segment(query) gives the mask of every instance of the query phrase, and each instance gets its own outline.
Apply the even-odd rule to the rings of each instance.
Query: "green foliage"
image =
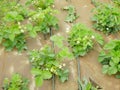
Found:
[[[35,38],[36,37],[38,32],[40,31],[38,26],[34,26],[30,23],[26,25],[26,28],[28,32],[28,35],[33,38]]]
[[[83,56],[87,54],[93,47],[95,43],[96,42],[97,42],[102,45],[103,43],[103,39],[101,35],[100,37],[100,35],[96,33],[91,31],[90,29],[85,26],[86,25],[81,24],[77,23],[79,24],[75,24],[72,28],[69,34],[68,42],[69,42],[71,48],[72,46],[72,50],[74,54],[76,57],[79,56]]]
[[[39,30],[37,31],[44,33],[45,34],[50,33],[50,29],[54,28],[56,31],[58,28],[58,19],[53,15],[58,11],[51,9],[53,8],[48,8],[44,10],[40,9],[36,11],[34,11],[33,10],[32,15],[30,19],[32,22],[33,24],[34,22],[34,26],[39,28]]]
[[[51,79],[53,75],[54,75],[58,76],[61,82],[66,82],[64,81],[68,80],[68,73],[69,73],[68,69],[65,68],[65,64],[62,64],[62,61],[67,58],[71,58],[69,59],[73,58],[71,53],[70,53],[68,49],[64,49],[63,47],[60,47],[58,52],[54,52],[54,48],[53,50],[48,46],[43,47],[41,50],[34,50],[29,53],[30,61],[32,65],[32,69],[31,71],[32,73],[35,77],[36,84],[37,86],[41,86],[43,84],[43,80],[50,79]],[[58,42],[60,41],[61,41],[61,36],[54,36],[52,38],[51,36],[53,43],[54,41],[56,44],[57,41],[55,40],[58,39]],[[55,39],[55,37],[56,37],[58,38]],[[58,37],[60,37],[60,40],[59,39]],[[63,46],[62,44],[61,46]]]
[[[49,39],[54,42],[54,45],[58,46],[60,48],[64,47],[63,46],[64,37],[63,39],[63,37],[54,35],[55,36],[53,36]]]
[[[120,71],[120,40],[113,40],[111,41],[104,46],[104,50],[102,51],[101,52],[98,59],[99,61],[103,66],[103,73],[106,74],[112,75],[115,74],[119,74],[115,77],[120,77],[120,73],[119,75]]]
[[[20,52],[27,49],[26,42],[24,34],[20,34],[19,36],[18,34],[12,42],[10,39],[6,39],[4,43],[3,41],[3,46],[5,46],[6,50],[9,51],[10,51],[15,48],[18,49],[19,53]]]
[[[86,79],[83,80],[85,81],[79,81],[79,84],[81,88],[81,90],[98,90],[97,87],[94,87],[91,82]]]
[[[25,4],[32,4],[36,7],[39,8],[37,7],[44,9],[45,9],[54,4],[54,0],[27,0],[27,3]]]
[[[56,50],[57,56],[56,55],[57,59],[58,60],[62,61],[67,58],[68,59],[73,59],[74,57],[72,53],[70,52],[68,47],[67,47],[63,44],[65,40],[66,42],[66,39],[64,37],[56,35],[53,36],[49,39],[55,44],[53,45],[57,48],[58,46],[59,51],[57,52]]]
[[[21,75],[17,74],[14,74],[10,80],[7,78],[4,79],[3,90],[29,90],[28,87],[29,80],[25,78],[24,79]]]
[[[21,24],[22,20],[23,22],[24,20],[27,16],[28,12],[26,7],[25,9],[25,7],[21,5],[16,3],[17,2],[11,2],[3,0],[4,1],[1,1],[3,7],[1,7],[0,11],[2,11],[1,18],[2,21],[0,25],[0,45],[1,43],[4,47],[5,45],[6,50],[9,51],[14,50],[12,49],[17,48],[19,52],[20,52],[25,49],[26,49],[26,43],[24,31],[25,33],[25,31],[22,25]]]
[[[58,20],[54,15],[56,11],[49,7],[55,1],[53,0],[35,0],[37,1],[29,0],[37,3],[33,3],[36,5],[40,4],[41,5],[40,7],[42,8],[37,7],[36,10],[31,10],[27,7],[23,6],[16,2],[12,2],[3,0],[4,1],[0,1],[0,5],[1,5],[0,11],[2,12],[0,15],[0,43],[5,46],[7,51],[11,51],[13,48],[17,48],[19,52],[25,49],[26,49],[26,42],[25,38],[27,35],[27,37],[29,36],[33,38],[35,38],[36,37],[38,32],[41,32],[45,34],[48,33],[50,33],[51,28],[58,29]],[[22,23],[29,17],[28,23],[24,25]],[[30,5],[32,4],[31,2]],[[44,11],[43,9],[44,7]],[[40,3],[41,2],[43,3]]]
[[[4,45],[7,51],[11,51],[12,49],[16,48],[19,49],[17,50],[21,52],[21,51],[28,48],[26,48],[26,44],[25,35],[23,34],[24,30],[23,32],[22,29],[21,30],[19,25],[15,23],[12,23],[8,25],[4,25],[1,27],[0,34],[0,43],[2,43],[3,47]]]
[[[102,3],[98,2],[98,0],[91,0],[91,3],[96,7],[100,5]]]
[[[61,82],[65,82],[67,79],[68,81],[69,71],[68,69],[61,70],[59,69],[57,71],[59,76],[59,80],[60,78]],[[63,63],[63,65],[64,65],[64,64]]]
[[[37,86],[41,86],[43,82],[43,80],[47,79],[51,79],[54,74],[60,77],[60,80],[63,82],[67,80],[68,76],[68,74],[66,75],[64,75],[64,69],[62,67],[60,61],[56,60],[56,54],[54,53],[53,52],[50,47],[47,46],[45,47],[41,50],[34,50],[30,52],[30,61],[32,64],[32,71],[31,71],[34,76],[35,74],[35,78],[36,84]],[[67,77],[64,78],[64,77],[65,76]],[[65,79],[63,80],[63,78]],[[62,76],[63,74],[63,77]],[[41,80],[38,80],[39,79]]]
[[[94,17],[93,15],[92,19],[94,23],[94,27],[95,29],[103,32],[107,34],[110,34],[116,32],[120,30],[120,17],[119,19],[120,15],[120,9],[119,8],[115,6],[110,4],[106,4],[100,3],[98,4],[97,2],[96,8],[92,11],[94,11]]]
[[[65,20],[66,22],[70,22],[71,23],[75,21],[79,16],[77,16],[75,11],[75,7],[71,5],[64,7],[63,9],[68,11],[68,14]]]
[[[120,0],[112,0],[116,5],[120,7]]]
[[[27,17],[28,12],[28,8],[14,1],[15,2],[11,2],[8,0],[4,0],[0,1],[0,7],[1,15],[0,13],[1,19],[5,18],[6,21],[14,21],[17,20],[15,21],[22,20]]]
[[[37,1],[29,0],[37,3],[35,5],[38,3],[42,5],[43,6],[37,7],[31,10],[28,6],[24,6],[14,1],[14,2],[7,0],[2,0],[4,1],[0,1],[0,11],[3,13],[0,13],[0,44],[4,45],[6,49],[8,51],[14,50],[12,49],[17,48],[19,52],[20,52],[25,49],[26,49],[26,37],[30,37],[34,38],[36,37],[38,32],[41,32],[45,34],[50,33],[50,30],[54,29],[57,30],[58,28],[58,20],[54,15],[57,11],[49,7],[55,1],[53,0],[35,0]],[[45,8],[43,10],[43,7],[47,7]],[[29,3],[30,5],[33,3]],[[25,23],[26,21],[27,19],[27,23]],[[39,3],[42,2],[44,3]]]

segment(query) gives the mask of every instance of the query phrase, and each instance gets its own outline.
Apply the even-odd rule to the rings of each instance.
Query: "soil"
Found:
[[[20,54],[15,50],[11,52],[6,52],[4,49],[4,47],[0,46],[0,90],[3,90],[1,89],[3,82],[4,78],[6,77],[10,78],[13,73],[19,73],[25,77],[29,78],[30,79],[30,83],[29,86],[30,90],[52,90],[52,80],[48,80],[44,82],[43,86],[39,88],[36,88],[35,85],[34,79],[31,73],[30,72],[31,66],[28,59],[28,54],[27,50]],[[88,53],[85,57],[81,57],[79,58],[80,62],[81,81],[84,77],[89,78],[90,78],[102,88],[104,88],[101,90],[120,90],[120,79],[116,79],[114,76],[110,76],[102,74],[101,70],[102,68],[101,64],[97,61],[98,56],[100,49],[100,47],[96,45],[92,51]],[[73,24],[68,23],[64,22],[67,12],[66,12],[61,9],[65,6],[70,5],[74,5],[76,9],[77,14],[80,16],[74,23],[78,23],[79,22],[84,24],[90,28],[92,29],[92,23],[90,17],[91,19],[92,15],[91,10],[95,7],[91,4],[91,0],[68,0],[68,2],[65,0],[55,0],[55,9],[59,10],[59,12],[56,16],[58,17],[59,21],[59,27],[60,25],[59,31],[57,31],[53,34],[59,34],[67,38],[68,34],[68,32]],[[77,77],[77,64],[76,60],[71,60],[73,61],[66,60],[66,63],[67,65],[70,70],[69,80],[67,82],[63,83],[59,82],[58,78],[55,78],[55,90],[78,90]],[[47,44],[50,44],[49,38],[45,40],[44,39],[43,35],[39,34],[37,38],[34,39],[30,38],[27,39],[28,50],[36,49],[40,49],[43,46]],[[115,35],[106,36],[101,33],[105,39],[106,43],[107,42],[112,39],[119,38],[118,35],[119,34]],[[110,2],[110,0],[100,0],[98,1],[106,2]],[[21,3],[25,2],[23,1],[25,0],[21,0]]]

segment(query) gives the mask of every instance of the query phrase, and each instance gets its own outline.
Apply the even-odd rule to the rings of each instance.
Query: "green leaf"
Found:
[[[64,58],[73,59],[73,54],[69,52],[71,51],[67,50],[69,49],[65,47],[65,48],[58,52],[60,53],[57,54],[57,58],[61,60],[62,60],[66,59]]]
[[[17,42],[13,42],[9,40],[6,40],[3,44],[3,46],[5,46],[6,51],[11,51],[14,47],[16,43]]]
[[[96,33],[92,35],[95,35],[95,38],[97,42],[101,45],[105,44],[104,43],[103,37],[100,35]]]
[[[108,71],[109,69],[109,66],[108,65],[104,65],[102,69],[102,71],[105,75]]]
[[[61,36],[55,35],[51,37],[50,36],[50,40],[54,42],[54,44],[60,48],[64,47],[63,46],[63,42],[64,38]]]
[[[113,66],[111,67],[109,67],[108,74],[110,75],[118,73],[117,72],[117,67]]]
[[[43,78],[41,76],[37,76],[36,78],[35,76],[35,81],[37,86],[40,87],[38,86],[42,86],[43,82]]]
[[[37,35],[36,31],[33,30],[29,32],[29,35],[33,38],[35,38]]]
[[[68,80],[68,76],[69,70],[67,69],[63,70],[58,70],[58,75],[61,82],[66,82],[64,81]]]
[[[4,18],[5,21],[22,21],[23,20],[23,16],[21,15],[16,11],[9,11],[11,12],[7,12],[5,17]]]
[[[15,35],[14,33],[9,35],[9,39],[12,41],[14,41]]]
[[[35,75],[41,75],[42,73],[42,71],[40,69],[32,68],[31,73]]]
[[[118,64],[120,62],[120,58],[118,57],[114,57],[112,61],[116,64]]]
[[[101,51],[98,58],[98,61],[101,62],[104,60],[105,56],[106,55],[104,51]]]
[[[52,75],[50,71],[43,71],[42,73],[43,79],[48,79],[52,78]]]
[[[30,37],[35,38],[37,35],[38,30],[39,32],[39,28],[40,27],[36,26],[34,28],[32,24],[28,24],[27,26],[26,24],[26,27],[29,33]]]
[[[114,42],[110,42],[104,46],[104,49],[107,50],[114,49],[116,45],[117,44],[113,41]]]

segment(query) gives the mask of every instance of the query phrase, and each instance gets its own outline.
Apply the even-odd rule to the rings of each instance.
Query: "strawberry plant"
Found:
[[[26,49],[26,45],[25,36],[23,32],[24,32],[20,27],[20,25],[15,22],[19,21],[23,19],[23,17],[19,15],[15,12],[11,12],[13,11],[9,12],[8,11],[8,15],[7,13],[5,17],[4,16],[5,23],[2,24],[0,28],[1,29],[0,32],[0,37],[1,35],[0,39],[0,43],[2,43],[2,45],[6,47],[6,50],[10,51],[14,48],[16,47],[18,50],[18,51],[22,51],[22,50]]]
[[[112,75],[116,74],[117,75],[115,76],[120,78],[120,73],[119,75],[120,71],[120,40],[113,40],[111,41],[104,46],[104,50],[102,51],[101,52],[98,59],[99,61],[103,66],[103,70],[102,70],[104,74]]]
[[[95,9],[93,10],[94,14],[92,18],[92,19],[94,23],[94,27],[95,29],[103,32],[107,34],[110,34],[116,32],[120,30],[120,17],[119,19],[120,15],[120,9],[117,7],[113,5],[109,4],[106,4],[100,3],[98,4],[97,4]]]
[[[98,34],[92,31],[84,25],[79,23],[77,24],[75,24],[72,28],[69,34],[68,43],[69,41],[70,47],[71,47],[73,52],[76,57],[79,56],[83,56],[87,54],[92,48],[93,50],[93,47],[96,41],[97,42],[101,45],[103,44],[103,38]]]
[[[50,33],[50,31],[53,27],[56,31],[58,28],[58,20],[54,15],[56,12],[56,10],[53,10],[52,8],[48,8],[44,10],[40,9],[38,9],[38,10],[34,12],[34,11],[30,13],[32,14],[31,18],[29,18],[32,22],[33,23],[35,24],[32,26],[37,27],[39,28],[36,30],[45,34]]]
[[[1,19],[2,21],[0,27],[0,45],[1,43],[4,47],[5,45],[6,50],[9,51],[13,50],[14,48],[18,49],[19,53],[20,52],[25,49],[27,49],[26,46],[25,34],[24,33],[25,30],[24,30],[22,25],[21,24],[22,20],[23,22],[24,20],[27,16],[28,12],[27,14],[27,9],[25,9],[25,7],[21,5],[16,3],[17,2],[9,2],[9,5],[8,2],[1,2],[5,5],[2,6],[6,6],[1,9],[0,10],[4,13],[2,14],[1,15]]]
[[[7,78],[4,79],[3,88],[3,90],[29,90],[28,87],[29,80],[25,78],[24,79],[21,75],[17,74],[14,74],[11,78],[10,80]]]
[[[103,40],[102,36],[101,36],[98,34],[94,32],[93,32],[88,28],[84,25],[79,23],[77,24],[75,24],[72,28],[69,34],[68,43],[69,41],[70,47],[71,47],[73,52],[76,57],[79,56],[83,56],[87,54],[92,48],[93,50],[93,47],[96,41],[97,42],[101,45],[103,44]]]
[[[51,79],[53,75],[54,75],[58,76],[61,82],[66,82],[64,81],[68,80],[69,70],[65,68],[65,64],[62,64],[62,62],[65,58],[69,58],[71,57],[72,59],[72,55],[69,51],[67,47],[64,47],[64,50],[63,47],[64,46],[60,45],[61,46],[60,51],[56,52],[54,52],[54,49],[53,49],[48,46],[43,47],[41,50],[34,50],[29,53],[30,59],[31,65],[32,63],[32,68],[31,72],[35,77],[36,84],[37,86],[41,86],[43,84],[43,80],[50,79]],[[54,41],[56,42],[57,40],[55,39],[59,37],[58,36],[55,36],[51,37],[51,39],[54,43]],[[59,44],[60,43],[62,39],[58,39]],[[62,38],[60,35],[59,38]]]
[[[16,20],[14,19],[18,20],[16,19],[20,20],[18,19],[23,20],[23,18],[26,18],[28,14],[28,8],[14,1],[15,2],[11,2],[7,0],[5,1],[0,1],[1,3],[1,7],[0,11],[3,13],[1,13],[2,19],[4,16],[7,21],[8,21],[9,19],[13,20],[12,19]],[[7,20],[7,19],[8,19],[8,20]]]
[[[27,3],[25,4],[31,4],[38,8],[40,8],[45,9],[54,4],[54,0],[27,0]]]
[[[75,9],[75,7],[71,5],[64,7],[63,9],[69,12],[68,13],[68,14],[65,20],[66,22],[70,22],[71,23],[75,21],[78,17],[76,14]]]
[[[0,25],[0,44],[4,45],[6,49],[8,51],[14,50],[12,49],[17,48],[20,53],[23,50],[27,49],[26,46],[26,37],[30,37],[34,38],[36,37],[38,32],[41,32],[45,34],[50,33],[50,30],[54,29],[57,30],[58,28],[58,20],[54,15],[56,12],[56,10],[51,9],[53,8],[47,7],[44,10],[41,6],[41,8],[38,7],[32,10],[27,7],[23,6],[16,2],[9,2],[9,4],[5,1],[0,1],[2,6],[0,7],[4,6],[0,10],[2,13],[3,14],[0,14],[1,19],[0,20],[2,21]],[[45,3],[42,4],[47,4],[49,6],[48,3],[50,4],[50,2],[52,3],[53,1],[48,0],[48,2],[46,1],[47,3]],[[27,19],[28,23],[24,24],[23,24]],[[42,0],[40,1],[41,3],[42,1]],[[43,2],[45,1],[43,0]]]

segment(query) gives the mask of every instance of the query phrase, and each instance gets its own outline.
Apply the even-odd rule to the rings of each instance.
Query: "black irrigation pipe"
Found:
[[[78,77],[78,90],[82,90],[79,82],[80,80],[80,62],[79,57],[76,57],[77,65]]]
[[[53,75],[52,80],[52,90],[55,90],[55,75]],[[52,30],[50,27],[50,37],[53,35]],[[54,50],[54,42],[52,42],[52,47]]]
[[[55,75],[53,75],[52,80],[52,90],[55,90]]]

